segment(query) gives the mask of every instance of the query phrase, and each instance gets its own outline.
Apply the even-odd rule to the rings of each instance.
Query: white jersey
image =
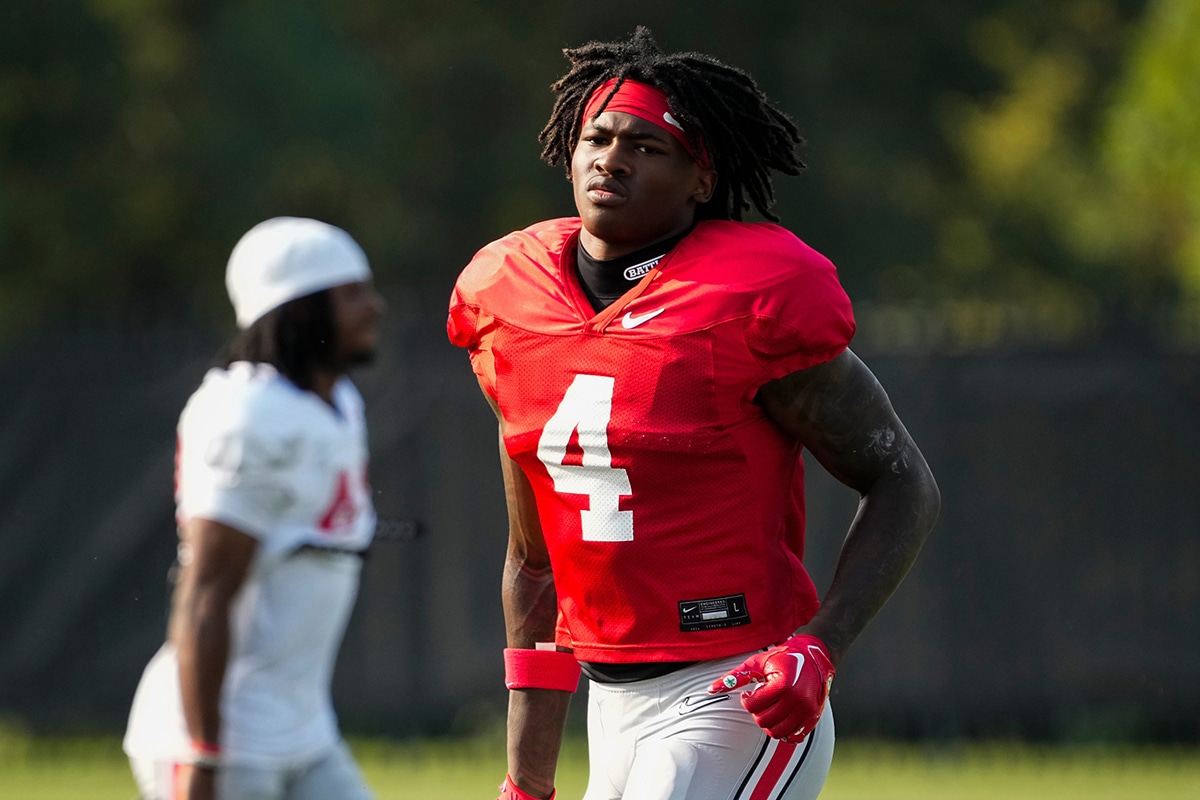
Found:
[[[318,757],[337,744],[338,734],[329,691],[334,665],[358,586],[362,559],[355,553],[369,546],[376,522],[367,481],[367,443],[361,396],[347,378],[339,381],[332,392],[336,410],[312,393],[298,389],[269,366],[239,362],[226,369],[210,370],[180,416],[176,497],[179,521],[200,517],[225,524],[259,540],[246,580],[231,610],[231,649],[221,697],[221,744],[226,762],[262,766],[285,766]],[[181,761],[191,750],[184,722],[174,647],[168,642],[147,666],[134,700],[124,746],[131,758]]]

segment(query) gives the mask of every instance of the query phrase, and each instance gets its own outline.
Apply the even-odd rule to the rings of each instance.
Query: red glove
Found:
[[[794,743],[802,741],[813,729],[823,713],[835,673],[829,654],[824,644],[816,637],[802,634],[792,637],[782,644],[748,659],[732,672],[713,682],[708,691],[713,694],[728,692],[753,683],[760,684],[743,692],[741,696],[742,705],[771,737]]]
[[[505,779],[499,787],[500,795],[498,800],[537,800],[539,799],[525,792],[515,785],[510,776],[506,775]],[[554,800],[557,791],[553,791],[547,800]]]

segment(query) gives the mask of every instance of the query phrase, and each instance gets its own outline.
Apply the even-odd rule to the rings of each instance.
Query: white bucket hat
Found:
[[[323,289],[370,279],[371,272],[364,252],[351,236],[342,229],[314,219],[278,216],[258,224],[245,234],[235,246],[228,261],[226,283],[239,328],[246,328],[267,313],[289,301]]]

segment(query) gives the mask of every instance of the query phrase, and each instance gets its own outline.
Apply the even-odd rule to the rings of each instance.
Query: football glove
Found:
[[[801,634],[792,637],[782,644],[748,658],[742,665],[711,684],[708,691],[715,694],[729,692],[751,684],[758,684],[740,694],[742,705],[771,737],[792,743],[800,742],[812,731],[823,713],[835,673],[835,669],[825,645],[817,637]]]

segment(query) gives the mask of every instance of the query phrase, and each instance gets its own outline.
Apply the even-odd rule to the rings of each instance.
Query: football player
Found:
[[[357,591],[363,552],[371,541],[376,522],[367,481],[367,444],[362,399],[345,373],[372,358],[384,303],[373,288],[366,256],[346,231],[312,219],[275,218],[255,226],[238,242],[229,260],[226,278],[239,329],[217,367],[210,370],[183,410],[178,427],[176,495],[180,537],[178,576],[167,641],[146,668],[135,695],[124,745],[145,800],[325,800],[332,798],[363,800],[372,797],[338,731],[329,691],[335,659]]]
[[[854,328],[851,305],[829,260],[777,224],[738,221],[751,206],[772,221],[772,170],[797,174],[799,132],[744,73],[701,54],[663,54],[644,28],[626,41],[596,42],[565,51],[572,68],[552,86],[559,98],[541,135],[544,160],[565,166],[579,216],[537,223],[485,246],[459,276],[450,304],[447,333],[466,350],[483,392],[498,417],[510,527],[502,597],[507,629],[508,773],[500,788],[502,798],[551,798],[568,701],[582,671],[588,676],[589,800],[812,798],[820,792],[831,763],[834,735],[828,697],[833,676],[849,647],[905,576],[939,514],[940,496],[930,469],[871,372],[848,347]],[[830,587],[821,602],[805,568],[801,448],[862,497]]]

